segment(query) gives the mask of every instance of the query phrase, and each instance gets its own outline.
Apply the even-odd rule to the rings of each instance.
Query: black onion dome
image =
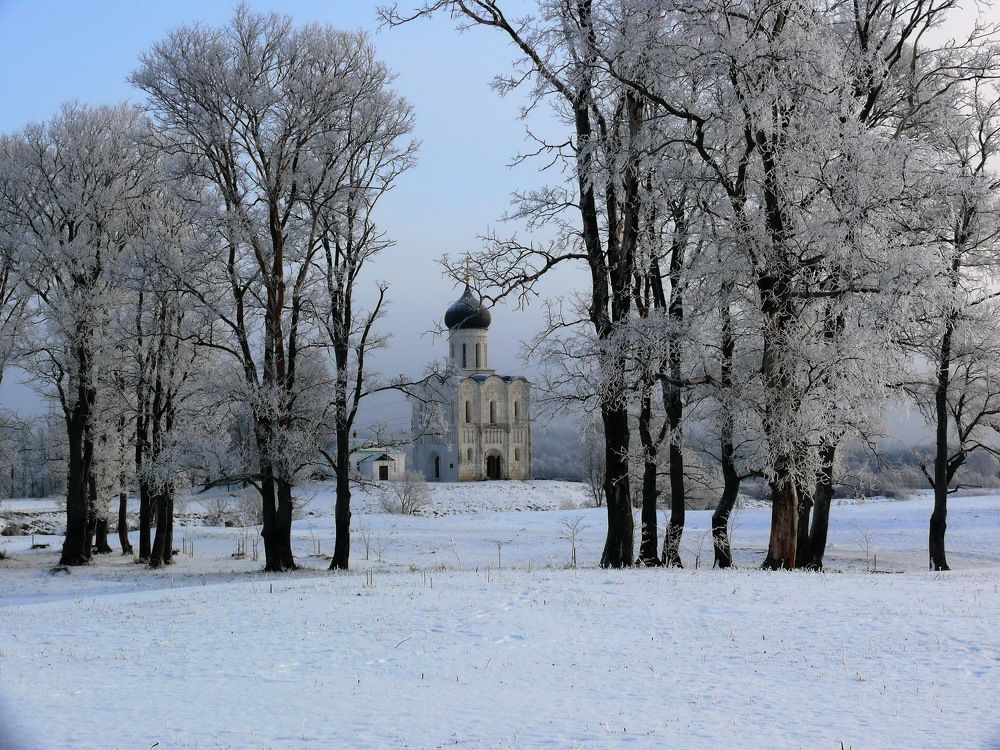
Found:
[[[482,304],[481,300],[477,297],[467,283],[461,298],[452,304],[448,309],[445,315],[444,320],[446,327],[451,330],[458,329],[488,329],[491,322],[491,314]]]

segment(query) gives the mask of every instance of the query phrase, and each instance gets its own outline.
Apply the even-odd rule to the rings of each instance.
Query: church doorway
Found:
[[[502,460],[499,455],[489,455],[486,459],[486,477],[490,480],[497,480],[501,479],[501,468]]]
[[[441,476],[440,459],[436,454],[433,458],[433,476],[435,480],[440,480]]]

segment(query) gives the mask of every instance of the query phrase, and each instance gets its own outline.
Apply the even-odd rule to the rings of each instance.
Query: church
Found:
[[[531,459],[530,382],[523,377],[498,375],[489,365],[489,330],[492,317],[467,282],[462,296],[448,308],[444,320],[448,333],[448,359],[445,373],[434,377],[411,395],[412,409],[411,427],[413,436],[412,467],[430,481],[466,481],[510,479],[523,480],[532,478]]]

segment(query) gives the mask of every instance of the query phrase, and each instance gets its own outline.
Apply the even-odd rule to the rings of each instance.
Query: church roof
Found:
[[[476,374],[468,376],[467,379],[471,379],[480,383],[485,382],[488,378],[495,377],[500,379],[507,383],[513,382],[515,380],[520,380],[525,382],[529,382],[526,377],[520,376],[485,374]]]
[[[483,306],[482,302],[473,291],[467,283],[464,292],[460,299],[454,302],[447,310],[444,319],[446,327],[451,330],[460,329],[488,329],[491,322],[491,312]]]

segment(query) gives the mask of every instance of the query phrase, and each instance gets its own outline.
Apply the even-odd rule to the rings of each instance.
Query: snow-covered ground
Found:
[[[1000,495],[955,497],[949,518],[949,558],[958,570],[944,575],[925,572],[928,497],[834,507],[828,573],[766,573],[755,570],[766,545],[769,512],[762,507],[739,510],[733,532],[740,570],[712,571],[707,512],[689,512],[684,548],[685,570],[602,571],[593,567],[603,543],[604,509],[587,508],[584,488],[563,482],[438,486],[428,516],[406,517],[378,513],[371,498],[358,498],[351,572],[328,573],[323,555],[332,545],[329,488],[317,486],[294,532],[300,572],[264,576],[259,561],[231,558],[241,528],[178,526],[174,537],[193,542],[194,556],[180,555],[169,569],[152,572],[116,554],[89,567],[53,575],[58,536],[35,537],[50,549],[30,550],[31,537],[1,537],[0,546],[11,558],[0,563],[0,748],[280,748],[317,747],[429,748],[644,747],[713,748],[1000,748],[1000,724],[994,700],[1000,680]],[[569,570],[566,527],[580,519],[579,570]],[[0,512],[49,513],[53,508],[37,501],[3,501]]]

